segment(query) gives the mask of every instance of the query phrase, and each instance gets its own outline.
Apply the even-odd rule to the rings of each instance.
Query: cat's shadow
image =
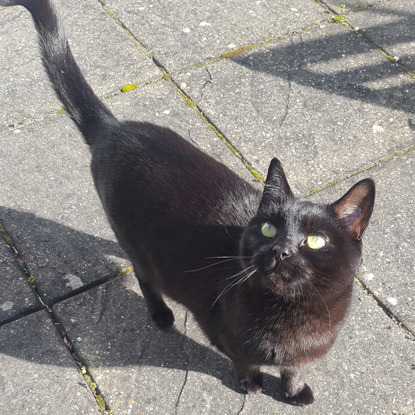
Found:
[[[55,303],[50,305],[72,344],[75,351],[87,366],[93,368],[103,367],[124,368],[130,366],[155,367],[197,372],[217,378],[225,387],[242,394],[242,390],[236,377],[236,373],[232,362],[214,349],[191,338],[193,336],[208,344],[192,318],[182,306],[171,304],[177,320],[174,327],[164,331],[156,328],[149,318],[145,302],[139,290],[134,274],[131,272],[126,275],[113,279],[114,275],[107,275],[108,282],[99,278],[88,286],[58,295]],[[104,269],[117,270],[110,258],[117,256],[126,261],[126,256],[116,243],[78,231],[53,221],[42,218],[30,213],[22,212],[8,208],[0,207],[0,219],[15,240],[19,241],[18,246],[30,269],[32,260],[36,263],[37,241],[46,241],[58,252],[66,252],[65,263],[71,268],[71,261],[79,265],[79,252],[73,246],[75,242],[81,247],[87,265],[102,264]],[[17,358],[43,364],[50,364],[51,356],[43,353],[35,354],[36,348],[16,347],[15,336],[4,336],[0,352]],[[284,401],[280,389],[280,379],[264,372],[264,384],[263,393],[279,401]],[[43,274],[43,279],[51,277],[50,281],[40,281],[45,287],[55,284],[59,287],[59,275],[53,273],[65,264],[51,264],[52,270]],[[38,326],[27,327],[25,335],[29,338],[38,336]],[[62,269],[63,275],[74,271]],[[51,258],[58,260],[59,256],[51,254]],[[19,316],[15,316],[14,323],[19,322]],[[61,358],[57,357],[56,361],[62,362]]]

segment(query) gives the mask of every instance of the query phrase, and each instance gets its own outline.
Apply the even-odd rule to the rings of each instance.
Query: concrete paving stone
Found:
[[[55,0],[56,8],[66,32],[74,55],[85,77],[99,96],[103,96],[131,83],[142,84],[151,80],[159,79],[162,75],[155,65],[112,19],[95,0],[78,2],[74,0]],[[0,44],[0,56],[2,56],[2,64],[0,70],[0,78],[2,86],[0,90],[0,101],[2,105],[0,123],[6,125],[23,122],[28,119],[37,119],[41,115],[59,110],[62,106],[54,95],[41,63],[37,45],[37,35],[30,14],[20,6],[0,10],[0,38],[5,39]]]
[[[176,329],[165,332],[156,329],[150,323],[145,303],[139,291],[137,280],[132,272],[125,276],[56,305],[53,309],[64,328],[75,349],[86,364],[89,371],[98,385],[107,404],[117,414],[127,410],[131,413],[150,413],[163,414],[174,413],[177,400],[186,377],[186,356],[183,349],[185,312],[182,308],[174,307],[176,322]]]
[[[17,318],[23,315],[40,309],[41,307],[30,287],[26,279],[26,276],[20,268],[10,248],[0,235],[0,325],[6,322]]]
[[[264,368],[264,392],[256,396],[244,396],[239,389],[232,363],[211,347],[192,317],[179,305],[169,302],[176,316],[175,329],[165,332],[157,330],[148,319],[148,314],[134,275],[130,274],[55,305],[54,309],[75,349],[85,360],[107,403],[116,413],[131,412],[196,415],[203,414],[273,414],[277,413],[298,414],[373,414],[410,413],[415,410],[415,343],[405,335],[404,331],[394,324],[365,292],[356,286],[351,311],[334,347],[325,358],[312,364],[307,371],[306,380],[314,390],[316,401],[312,406],[304,408],[291,407],[282,401],[277,370],[270,368]]]
[[[99,408],[80,372],[46,312],[41,311],[0,327],[0,364],[1,368],[0,381],[0,413],[10,415],[33,414],[39,415],[100,414]]]
[[[391,56],[399,58],[398,62],[414,73],[415,71],[415,41],[413,33],[413,28],[415,25],[415,9],[412,0],[401,0],[397,2],[385,0],[372,5],[365,10],[357,13],[351,13],[346,21],[368,38],[375,44]]]
[[[288,3],[281,1],[256,1],[242,0],[227,2],[192,0],[171,0],[155,1],[141,0],[137,1],[129,0],[122,1],[108,0],[106,4],[126,25],[137,38],[170,73],[192,67],[212,58],[235,49],[285,35],[320,22],[327,21],[328,15],[323,7],[313,1],[306,3],[300,0],[293,0]]]
[[[369,226],[363,239],[364,247],[364,260],[360,274],[363,281],[398,318],[402,321],[415,333],[415,247],[413,241],[413,230],[415,226],[415,152],[411,151],[406,154],[382,164],[360,175],[356,176],[318,193],[313,197],[326,201],[334,201],[344,193],[357,181],[365,177],[371,177],[375,180],[377,188],[376,201],[373,215]]]
[[[265,175],[271,158],[276,155],[281,159],[294,189],[301,194],[336,178],[355,171],[399,150],[412,147],[415,138],[413,129],[414,117],[415,81],[350,31],[338,23],[329,23],[286,39],[243,53],[230,59],[225,59],[176,76],[175,80],[208,117],[220,128],[234,146],[252,162],[256,170]]]

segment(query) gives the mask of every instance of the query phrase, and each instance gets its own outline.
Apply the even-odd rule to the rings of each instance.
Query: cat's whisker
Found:
[[[247,281],[253,274],[257,272],[257,268],[251,266],[249,267],[242,271],[244,272],[238,273],[243,276],[239,279],[228,284],[222,291],[218,296],[212,305],[211,308],[213,308],[217,301],[230,290],[234,287]],[[242,274],[246,272],[249,274],[245,275]]]
[[[197,269],[189,270],[185,271],[185,273],[188,273],[201,271],[215,266],[218,265],[235,260],[236,259],[230,258],[229,259],[225,259],[221,261],[216,262],[216,263],[205,266]],[[209,257],[208,259],[210,259]]]
[[[248,272],[254,269],[254,266],[250,266],[246,268],[235,274],[231,276],[226,278],[226,280],[229,280],[237,278],[241,276],[246,272]]]
[[[231,259],[250,259],[253,257],[249,256],[241,256],[237,255],[239,256],[219,256],[207,257],[207,259],[220,259],[224,258]]]

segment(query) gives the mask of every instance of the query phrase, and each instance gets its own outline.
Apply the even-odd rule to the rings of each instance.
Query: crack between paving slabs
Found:
[[[171,79],[170,75],[166,73],[164,77],[165,80],[172,85],[175,90],[185,101],[190,107],[194,109],[199,116],[207,125],[222,141],[231,151],[244,165],[253,176],[258,181],[262,184],[264,183],[264,180],[260,174],[256,171],[252,165],[246,158],[230,141],[208,117],[202,111],[194,101],[190,99],[188,95]]]
[[[35,296],[42,307],[39,311],[43,308],[47,313],[52,323],[70,354],[79,371],[83,377],[97,404],[103,414],[111,414],[112,412],[108,407],[101,395],[98,385],[94,381],[82,359],[78,355],[74,349],[66,333],[59,320],[49,305],[44,302],[36,284],[36,280],[35,276],[31,274],[21,254],[15,245],[14,241],[1,221],[0,223],[0,232],[7,245],[12,249],[16,260],[20,268],[27,278],[27,281]],[[36,311],[32,311],[31,315]]]
[[[307,26],[300,29],[292,32],[288,34],[279,36],[275,38],[271,38],[264,41],[259,42],[255,44],[243,46],[236,49],[233,49],[218,56],[202,62],[190,68],[182,69],[170,75],[180,75],[185,73],[217,62],[223,60],[227,59],[231,59],[243,53],[254,49],[263,47],[278,41],[284,40],[288,38],[307,31],[320,27],[320,25],[324,23],[328,23],[328,21],[323,22],[315,23],[310,26]]]
[[[333,180],[319,187],[313,189],[303,195],[303,197],[307,197],[319,192],[355,176],[370,170],[400,156],[404,155],[414,150],[415,150],[415,146],[408,147],[409,148],[394,152],[394,153],[388,156],[382,157],[372,164],[368,165],[342,177]]]
[[[247,394],[244,394],[243,396],[243,400],[242,405],[240,409],[237,413],[237,415],[242,415],[243,411],[244,411],[247,397]]]
[[[51,111],[33,118],[27,118],[20,121],[12,122],[8,122],[4,123],[10,130],[15,131],[48,119],[66,112],[65,108],[59,108],[61,109]],[[164,80],[162,75],[159,79],[151,80],[138,85],[134,83],[126,85],[120,86],[99,97],[100,100],[104,102],[108,99],[116,97],[131,90],[141,88]]]
[[[415,79],[415,74],[402,64],[396,58],[391,55],[383,48],[379,46],[369,38],[359,31],[346,21],[348,17],[343,12],[339,14],[323,0],[313,0],[322,5],[333,15],[333,21],[337,22],[352,32],[358,37],[373,48],[379,53],[402,70],[404,72],[414,79]]]
[[[376,294],[376,293],[365,284],[362,278],[356,277],[355,280],[356,285],[365,292],[368,296],[372,298],[383,311],[400,329],[404,331],[407,337],[415,343],[415,332],[405,324],[403,320],[402,320],[397,316],[394,313]]]
[[[185,313],[184,326],[184,330],[182,342],[183,353],[184,353],[186,357],[186,361],[185,363],[186,367],[186,371],[184,381],[175,404],[175,415],[179,414],[180,401],[185,387],[187,383],[189,371],[188,367],[190,362],[190,358],[189,353],[186,352],[184,345],[186,340],[187,332],[187,326],[188,316],[189,312],[187,310]]]
[[[162,79],[166,80],[185,101],[189,106],[193,108],[202,119],[213,131],[227,146],[237,158],[241,160],[244,165],[254,177],[257,180],[261,183],[263,183],[263,178],[253,167],[251,163],[246,159],[214,124],[205,116],[201,110],[187,95],[172,79],[164,67],[145,47],[141,42],[139,42],[128,28],[105,4],[102,0],[98,0],[104,9],[110,16],[126,33],[130,37],[149,59],[151,59],[154,63],[164,75]]]

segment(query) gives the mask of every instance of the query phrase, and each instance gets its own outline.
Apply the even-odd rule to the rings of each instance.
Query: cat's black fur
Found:
[[[0,6],[22,5],[30,11],[38,31],[43,62],[55,91],[90,147],[92,158],[91,169],[96,188],[112,227],[121,245],[131,259],[152,319],[160,328],[169,328],[174,322],[173,314],[162,298],[162,293],[183,304],[192,312],[211,342],[234,362],[241,383],[248,392],[261,391],[262,381],[259,365],[275,365],[281,367],[281,385],[290,403],[305,405],[314,401],[311,389],[301,379],[302,367],[308,362],[325,354],[335,340],[350,303],[353,283],[361,258],[361,239],[372,212],[375,190],[371,179],[362,180],[338,201],[330,205],[315,204],[294,198],[280,163],[276,158],[271,161],[263,194],[221,164],[197,149],[171,130],[147,123],[119,122],[96,96],[83,77],[73,57],[62,29],[48,0],[0,0]],[[307,247],[308,235],[321,235],[327,243],[320,250]],[[278,229],[275,236],[264,236],[260,229],[264,223],[270,223]]]

